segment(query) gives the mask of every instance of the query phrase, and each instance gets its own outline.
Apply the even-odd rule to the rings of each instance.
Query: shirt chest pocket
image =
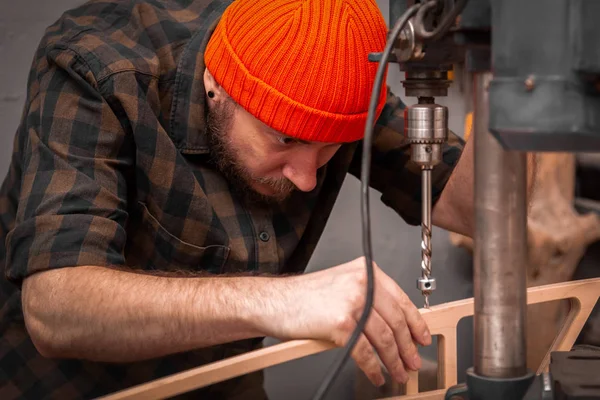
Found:
[[[219,245],[212,245],[201,247],[184,241],[174,235],[161,225],[157,218],[153,216],[144,202],[137,202],[132,213],[128,229],[128,237],[125,256],[129,266],[133,268],[140,268],[145,270],[176,271],[185,273],[185,271],[194,272],[204,271],[215,274],[221,273],[230,251],[230,247]]]

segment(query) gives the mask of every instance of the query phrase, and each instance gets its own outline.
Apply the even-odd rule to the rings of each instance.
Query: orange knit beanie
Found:
[[[225,11],[208,43],[204,56],[206,65],[216,80],[233,99],[255,117],[279,132],[302,140],[326,142],[352,142],[363,138],[369,102],[378,64],[368,61],[368,53],[384,51],[387,34],[387,27],[375,0],[235,0]],[[378,104],[376,117],[380,114],[386,100],[385,79]]]

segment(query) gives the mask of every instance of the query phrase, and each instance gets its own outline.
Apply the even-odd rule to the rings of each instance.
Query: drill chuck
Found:
[[[411,144],[411,160],[422,167],[431,168],[440,163],[442,158],[442,145],[447,139],[448,111],[447,107],[435,104],[416,104],[405,109],[405,133],[407,141]]]

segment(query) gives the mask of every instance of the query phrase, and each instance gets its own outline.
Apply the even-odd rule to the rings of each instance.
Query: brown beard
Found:
[[[243,166],[239,152],[232,143],[230,135],[235,109],[238,105],[231,99],[227,98],[208,110],[207,117],[207,135],[209,142],[212,162],[229,183],[233,191],[249,202],[265,205],[280,203],[288,199],[297,187],[286,178],[255,177]],[[259,193],[252,188],[252,182],[268,185],[276,194],[268,196]]]

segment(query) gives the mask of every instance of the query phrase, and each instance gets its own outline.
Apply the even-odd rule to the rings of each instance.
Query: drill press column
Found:
[[[489,131],[489,97],[488,88],[492,79],[491,72],[479,72],[474,74],[474,133],[475,207],[474,298],[475,302],[474,319],[474,372],[478,375],[491,378],[513,378],[526,375],[526,279],[527,257],[526,204],[526,153],[505,150]]]

